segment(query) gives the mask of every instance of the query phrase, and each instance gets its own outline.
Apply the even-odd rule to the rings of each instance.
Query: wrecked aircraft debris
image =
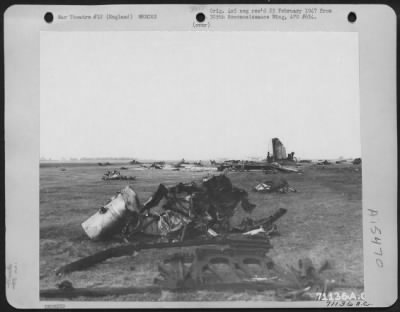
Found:
[[[331,165],[332,163],[327,160],[323,160],[325,161],[321,161],[316,164],[318,165]]]
[[[298,263],[298,268],[286,267],[282,268],[266,255],[272,247],[270,240],[278,233],[276,221],[288,212],[281,207],[271,215],[257,219],[249,214],[256,208],[249,199],[246,190],[234,186],[225,175],[208,177],[200,182],[180,183],[172,186],[160,184],[150,198],[142,204],[134,190],[128,185],[114,196],[92,216],[82,223],[82,227],[90,240],[100,240],[111,239],[114,247],[96,253],[64,265],[57,270],[57,274],[63,275],[76,271],[89,269],[110,258],[133,255],[151,249],[173,248],[181,251],[165,258],[160,260],[157,277],[153,284],[146,287],[108,288],[74,288],[71,282],[63,281],[57,285],[58,289],[43,289],[40,293],[43,298],[75,297],[82,296],[94,297],[135,293],[160,292],[164,290],[177,292],[204,290],[227,291],[235,290],[244,291],[251,289],[262,290],[268,289],[275,291],[275,295],[283,300],[304,298],[314,285],[325,291],[336,286],[333,281],[325,279],[319,275],[326,265],[316,269],[308,259],[301,259]],[[134,160],[129,163],[129,170],[139,169],[188,170],[198,171],[215,170],[262,170],[267,173],[298,173],[302,171],[295,167],[297,161],[294,152],[287,154],[282,142],[275,138],[275,150],[276,158],[270,155],[263,161],[253,161],[231,160],[220,163],[210,160],[212,168],[200,162],[187,163],[184,159],[177,163],[168,162],[140,163]],[[255,174],[250,178],[261,177],[253,190],[262,193],[278,192],[282,193],[297,192],[285,179],[275,180],[261,174]],[[235,224],[230,223],[231,217],[240,209],[246,212],[242,220]],[[124,180],[119,171],[107,172],[107,179]],[[135,267],[141,267],[143,260],[133,259]],[[150,176],[163,176],[163,172],[149,172]],[[237,174],[235,178],[244,179],[251,175]],[[179,173],[166,173],[167,176],[180,177]],[[126,243],[115,247],[115,243],[122,240]],[[225,266],[226,271],[220,271],[217,266]],[[353,166],[351,170],[361,170],[360,166]],[[312,163],[312,160],[301,160],[302,163]],[[296,246],[288,246],[296,252]],[[262,200],[263,196],[252,194]],[[111,165],[110,162],[98,165]],[[288,257],[289,253],[278,258]],[[102,241],[98,246],[105,246]],[[127,166],[119,169],[126,170]],[[128,166],[128,159],[124,165]],[[143,257],[147,261],[150,257]],[[358,160],[354,159],[356,165]]]
[[[260,282],[265,282],[264,286],[268,289],[277,291],[276,295],[294,298],[312,289],[312,287],[327,291],[331,290],[334,286],[335,281],[324,278],[320,273],[331,268],[326,262],[317,269],[309,258],[298,259],[298,268],[291,267],[287,269],[277,264],[266,254],[264,249],[230,248],[223,249],[219,248],[200,247],[189,253],[179,252],[168,257],[158,265],[159,274],[154,282],[163,288],[174,291],[185,290],[197,290],[206,286],[210,288],[226,286],[225,289],[240,287],[251,289]]]
[[[297,173],[301,172],[297,169],[292,167],[286,166],[284,166],[278,163],[275,162],[271,164],[272,168],[274,168],[276,170],[286,173],[290,173],[292,172]]]
[[[257,239],[244,237],[239,238],[228,238],[225,236],[217,236],[219,237],[207,238],[200,238],[182,241],[162,242],[146,242],[142,240],[134,243],[125,244],[120,246],[110,248],[72,262],[62,266],[55,271],[56,275],[61,276],[73,272],[87,269],[108,259],[113,258],[133,255],[136,252],[152,249],[166,249],[180,247],[195,247],[207,245],[208,246],[217,246],[233,248],[241,248],[245,247],[250,248],[258,248],[265,249],[266,252],[272,247],[268,239]]]
[[[300,160],[299,163],[312,163],[312,160],[302,159],[304,160]]]
[[[227,169],[235,171],[263,170],[267,173],[274,173],[278,171],[291,172],[298,172],[297,169],[292,168],[288,167],[283,167],[282,164],[287,165],[293,165],[297,163],[297,160],[294,156],[294,152],[287,154],[284,146],[281,141],[277,138],[272,139],[273,152],[272,156],[269,151],[265,160],[260,161],[238,160],[226,160],[219,164],[214,161],[211,161],[212,164],[217,166],[217,171],[223,171]]]
[[[98,211],[84,222],[81,225],[88,237],[95,240],[104,238],[109,236],[115,234],[122,225],[129,212],[139,211],[139,201],[135,192],[128,185],[114,196],[113,196],[106,205],[102,206]]]
[[[253,191],[257,192],[266,193],[278,192],[280,193],[297,192],[295,188],[289,186],[289,183],[284,179],[280,177],[279,177],[272,180],[266,181],[262,183],[257,184],[253,189]]]
[[[176,253],[166,259],[158,265],[159,275],[155,280],[155,283],[159,284],[166,289],[194,288],[204,285],[212,285],[216,283],[232,283],[243,282],[245,279],[250,280],[254,275],[250,266],[257,265],[260,273],[273,267],[273,263],[271,259],[265,255],[265,249],[233,248],[222,249],[201,247],[195,249],[193,253]],[[220,274],[217,267],[220,263],[227,266],[229,274]]]
[[[72,298],[80,296],[91,297],[99,297],[113,295],[122,295],[138,293],[159,293],[163,290],[175,292],[191,292],[200,290],[227,291],[269,290],[274,292],[277,299],[285,300],[289,299],[294,300],[315,298],[315,292],[327,293],[335,288],[363,288],[363,285],[352,285],[337,282],[324,276],[324,271],[333,269],[329,262],[325,260],[317,269],[309,258],[299,259],[297,263],[298,268],[291,266],[286,267],[275,262],[266,254],[272,246],[264,241],[247,239],[241,241],[234,241],[224,244],[228,247],[213,245],[205,247],[197,247],[191,251],[180,251],[166,257],[158,263],[158,275],[154,280],[152,285],[141,287],[107,288],[74,288],[70,281],[65,280],[55,286],[59,288],[51,289],[44,289],[40,291],[41,298]],[[104,261],[106,258],[130,255],[139,248],[131,246],[115,247],[99,253],[74,262],[57,270],[57,274],[67,274],[71,272],[88,268],[96,260]],[[164,244],[163,247],[159,244],[153,248],[167,248],[174,244]],[[188,242],[182,242],[177,244],[188,246]],[[146,247],[143,243],[141,247]]]
[[[278,210],[271,215],[267,217],[255,220],[251,218],[247,218],[243,219],[241,223],[233,228],[233,231],[244,233],[258,229],[262,228],[266,233],[267,233],[272,230],[275,232],[276,228],[276,226],[275,222],[284,215],[286,214],[287,210],[283,208],[279,208]]]
[[[234,213],[236,206],[240,203],[243,210],[249,213],[256,207],[249,202],[247,192],[232,185],[231,181],[224,175],[207,177],[200,183],[193,182],[189,183],[179,183],[178,185],[168,188],[161,184],[153,195],[143,206],[140,216],[133,216],[134,222],[128,221],[126,226],[123,232],[126,236],[130,236],[136,232],[138,228],[148,234],[163,236],[167,238],[175,237],[180,234],[180,240],[184,240],[187,237],[205,234],[208,228],[210,228],[217,232],[222,231],[228,231],[230,227],[229,222]],[[168,227],[170,223],[176,224],[177,222],[183,225],[178,231],[162,231],[162,226]]]
[[[273,157],[273,161],[275,161],[287,159],[287,156],[285,147],[279,139],[280,138],[274,138],[272,139]]]
[[[276,221],[286,213],[286,209],[281,208],[271,215],[265,218],[254,220],[249,215],[238,225],[229,225],[229,219],[240,204],[244,211],[251,212],[256,208],[249,201],[247,192],[234,186],[225,175],[207,177],[200,182],[180,183],[171,187],[161,184],[153,195],[142,205],[134,190],[128,186],[119,192],[93,216],[81,224],[90,239],[102,239],[125,232],[122,237],[128,238],[130,243],[107,249],[63,266],[56,271],[57,275],[63,275],[76,271],[85,270],[110,258],[128,256],[143,250],[184,247],[195,247],[188,251],[175,253],[159,261],[158,275],[153,284],[145,287],[110,288],[76,288],[68,281],[61,282],[56,289],[42,289],[39,294],[43,298],[72,298],[80,296],[95,297],[136,293],[160,293],[164,290],[176,292],[204,290],[223,291],[271,290],[281,300],[311,298],[316,288],[325,291],[342,286],[322,276],[321,271],[332,268],[324,264],[317,269],[309,259],[299,259],[298,268],[282,266],[266,255],[272,247],[270,239],[276,232]],[[288,187],[287,181],[283,179],[274,185],[278,190]],[[143,240],[141,234],[155,234],[153,239]]]
[[[283,163],[288,163],[297,162],[296,156],[295,158],[294,156],[295,152],[287,153],[285,147],[279,138],[273,138],[272,141],[272,156],[268,151],[267,158],[267,162],[270,163],[274,162]]]
[[[149,168],[159,169],[163,169],[164,165],[165,167],[165,162],[153,162],[150,166]]]
[[[102,180],[134,180],[137,178],[134,176],[129,176],[121,175],[121,173],[119,171],[115,170],[111,171],[108,171],[103,175]],[[121,170],[127,169],[127,168],[121,167],[123,168],[125,168]]]
[[[362,164],[360,163],[362,162],[361,158],[356,158],[353,160],[353,164],[356,165]]]
[[[108,162],[104,162],[104,163],[99,162],[98,165],[101,166],[111,166],[112,164]]]
[[[280,169],[280,165],[277,163],[267,163],[263,161],[257,162],[259,161],[242,161],[238,160],[232,161],[233,160],[229,161],[225,161],[218,166],[217,169],[219,171],[223,171],[227,169],[229,170],[236,171],[244,171],[257,170],[272,171],[276,171]]]
[[[229,178],[224,175],[218,175],[205,178],[200,182],[182,183],[168,188],[161,183],[153,195],[142,205],[133,189],[128,186],[122,190],[97,212],[81,225],[90,239],[102,239],[119,233],[127,241],[132,240],[141,235],[151,235],[162,240],[176,240],[181,241],[198,237],[218,236],[219,234],[240,231],[231,224],[231,219],[239,203],[244,212],[251,213],[256,206],[248,201],[248,193],[244,190],[233,186]],[[253,220],[252,222],[269,230],[271,218],[260,223]],[[249,231],[256,228],[244,227],[241,231]],[[281,209],[279,217],[283,215]],[[247,218],[247,222],[252,219]]]
[[[145,168],[150,169],[158,169],[174,171],[182,171],[180,170],[187,171],[216,171],[217,167],[213,166],[213,164],[211,163],[212,166],[205,166],[201,161],[195,162],[188,162],[183,159],[180,161],[175,163],[171,162],[170,163],[162,162],[153,162],[153,163],[146,166],[147,165],[141,165]]]

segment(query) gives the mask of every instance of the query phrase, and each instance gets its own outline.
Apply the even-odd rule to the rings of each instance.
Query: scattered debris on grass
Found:
[[[134,176],[129,176],[121,175],[121,173],[119,171],[115,170],[111,171],[109,170],[103,175],[102,180],[134,180],[137,178]],[[124,169],[128,169],[123,167],[122,167]]]
[[[325,161],[321,161],[316,164],[318,165],[331,165],[332,163],[327,160],[323,160]]]
[[[256,192],[267,193],[277,192],[281,193],[296,192],[298,191],[294,188],[289,186],[289,183],[284,178],[280,177],[269,180],[262,183],[257,184],[252,190]]]
[[[300,160],[299,163],[312,163],[312,160],[302,159],[304,160]]]
[[[231,291],[240,292],[252,290],[262,291],[269,290],[274,291],[276,300],[309,300],[315,296],[317,292],[325,294],[336,288],[350,287],[363,289],[363,285],[347,285],[325,277],[322,272],[333,269],[327,260],[317,269],[309,258],[298,259],[298,269],[291,266],[285,267],[276,263],[266,254],[271,246],[247,240],[242,243],[228,243],[227,247],[217,246],[197,247],[191,251],[180,251],[166,257],[158,263],[158,275],[154,280],[152,285],[139,287],[111,288],[74,288],[70,281],[65,280],[58,284],[56,289],[44,289],[40,291],[40,298],[73,298],[81,296],[90,297],[99,297],[113,295],[122,295],[138,293],[160,293],[164,290],[175,292],[190,292],[202,290],[215,291]],[[121,251],[133,252],[131,246],[124,246],[124,250],[115,248],[108,253],[112,256],[121,256]],[[71,272],[67,270],[65,265],[63,274]],[[88,268],[81,265],[80,269]],[[75,261],[75,268],[79,261]],[[99,253],[90,257],[101,255]]]
[[[130,256],[134,255],[141,251],[152,249],[161,249],[181,247],[195,247],[207,245],[212,246],[217,246],[233,248],[237,248],[242,247],[263,249],[267,251],[272,247],[269,240],[264,238],[256,237],[250,238],[240,235],[239,239],[236,235],[231,235],[231,238],[221,236],[210,238],[203,238],[205,237],[185,241],[159,242],[139,240],[134,243],[123,244],[121,246],[109,248],[91,255],[72,262],[62,266],[55,271],[57,275],[62,276],[69,273],[77,271],[85,270],[108,259],[117,257]]]
[[[288,212],[281,207],[271,215],[255,220],[249,216],[257,206],[250,202],[247,191],[234,186],[226,174],[207,176],[201,182],[179,183],[170,187],[161,184],[149,199],[141,204],[137,194],[130,186],[126,186],[114,196],[93,215],[81,224],[89,239],[100,240],[116,237],[122,239],[126,244],[107,249],[62,266],[56,271],[56,275],[64,275],[76,271],[85,270],[110,258],[128,256],[143,250],[184,247],[195,247],[190,251],[176,253],[161,260],[158,266],[159,274],[152,285],[141,287],[115,288],[74,288],[70,281],[65,280],[56,285],[59,289],[45,289],[40,291],[41,298],[72,298],[81,296],[94,297],[140,293],[159,293],[163,290],[178,292],[186,292],[202,290],[223,291],[272,290],[280,300],[304,300],[315,297],[315,289],[324,293],[336,287],[344,286],[321,276],[322,271],[333,269],[327,261],[317,269],[309,259],[299,259],[298,268],[281,266],[266,255],[272,247],[270,240],[274,235],[279,235],[277,228],[276,221]],[[283,177],[279,177],[256,185],[253,190],[257,192],[297,192]],[[232,225],[231,219],[239,206],[247,215],[239,225]],[[268,167],[281,172],[299,172],[299,170],[272,162]],[[119,171],[109,171],[104,175],[111,179],[115,175],[122,179]],[[163,169],[164,165],[154,163],[154,168]]]
[[[285,173],[298,173],[301,172],[297,169],[293,167],[287,166],[283,166],[280,164],[276,162],[275,162],[271,164],[272,168]]]
[[[163,169],[163,166],[166,164],[162,162],[155,162],[151,164],[150,168],[159,169]]]
[[[356,158],[353,160],[353,164],[356,165],[362,164],[360,163],[362,162],[361,158]]]
[[[112,164],[108,162],[104,162],[104,163],[99,162],[98,165],[101,166],[111,166]]]
[[[69,290],[74,289],[73,285],[72,285],[71,281],[67,280],[63,280],[63,281],[55,285],[59,288],[57,289],[64,289],[64,290],[68,289]]]

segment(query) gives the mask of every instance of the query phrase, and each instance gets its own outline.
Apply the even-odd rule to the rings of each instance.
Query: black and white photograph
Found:
[[[45,33],[41,35],[40,172],[40,289],[59,287],[57,293],[68,298],[72,287],[81,300],[89,300],[92,295],[102,295],[101,300],[203,301],[208,300],[315,300],[316,293],[325,297],[343,289],[360,297],[363,290],[362,217],[362,166],[358,77],[357,38],[356,34],[268,33],[261,39],[253,32],[211,33],[160,32],[150,33],[120,32]]]
[[[371,114],[376,107],[376,120],[391,128],[391,100],[384,106],[365,105],[375,99],[368,95],[366,79],[377,79],[366,71],[366,40],[355,27],[364,27],[363,11],[333,6],[286,6],[227,5],[223,6],[127,6],[42,8],[40,30],[32,43],[37,51],[34,110],[28,109],[18,123],[27,122],[8,151],[27,149],[30,154],[29,167],[35,167],[34,175],[21,171],[36,180],[28,215],[9,213],[9,237],[30,217],[36,225],[36,232],[27,229],[24,235],[35,237],[32,246],[37,252],[34,298],[47,308],[101,304],[108,307],[128,307],[120,304],[170,304],[175,307],[210,307],[225,303],[260,307],[288,305],[338,307],[369,307],[373,301],[368,299],[371,272],[394,270],[388,246],[395,239],[388,216],[393,210],[391,198],[393,183],[383,186],[382,180],[394,182],[385,172],[392,166],[393,151],[384,150],[396,135],[384,137],[392,130],[374,124]],[[20,259],[9,257],[7,269],[10,292],[18,285],[17,271],[24,268]],[[9,151],[7,171],[9,189],[20,186],[21,182],[10,176],[10,169],[19,159],[11,160]],[[5,116],[19,116],[9,104]],[[17,125],[6,124],[11,134],[16,133]],[[14,191],[8,203],[8,212],[15,201]],[[382,155],[382,162],[372,163],[376,154]],[[369,66],[385,68],[377,61]],[[14,99],[25,94],[12,92]],[[169,18],[162,15],[171,8]]]

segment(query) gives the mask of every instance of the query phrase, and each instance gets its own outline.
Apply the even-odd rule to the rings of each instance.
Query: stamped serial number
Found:
[[[317,292],[316,295],[316,300],[319,301],[336,301],[357,300],[361,300],[365,301],[365,293],[363,292],[359,294],[358,295],[353,292],[349,293],[345,292],[331,292],[327,293]]]

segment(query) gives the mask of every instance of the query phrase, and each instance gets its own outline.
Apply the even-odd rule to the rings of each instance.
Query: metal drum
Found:
[[[122,190],[122,191],[112,198],[110,202],[101,208],[93,215],[84,222],[81,225],[83,229],[90,239],[94,239],[95,240],[114,233],[121,229],[125,217],[129,210],[136,210],[137,207],[131,207],[136,205],[136,193],[128,186]]]

